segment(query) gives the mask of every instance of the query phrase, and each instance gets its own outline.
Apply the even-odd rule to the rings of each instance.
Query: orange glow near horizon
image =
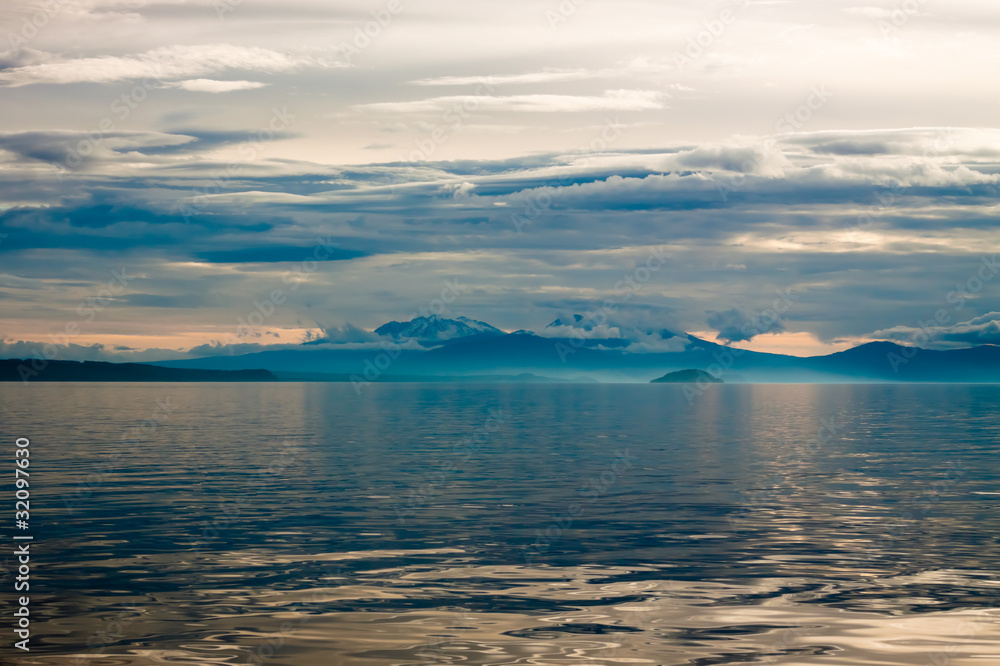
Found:
[[[235,331],[228,327],[215,331],[207,327],[196,331],[165,332],[158,334],[129,333],[79,334],[68,339],[72,344],[84,346],[99,344],[108,349],[123,348],[136,351],[151,349],[175,350],[181,353],[198,346],[220,342],[224,344],[241,343],[268,345],[287,344],[298,344],[304,341],[309,333],[317,336],[321,332],[313,329],[260,328],[258,337],[235,338]],[[739,349],[800,357],[819,356],[846,350],[871,341],[867,339],[860,338],[830,343],[821,342],[814,334],[806,332],[786,332],[760,336],[749,342],[741,342],[730,345]],[[47,335],[7,336],[7,341],[12,342],[19,339],[43,344],[52,341]],[[690,333],[699,338],[721,344],[713,331],[697,331]]]
[[[846,350],[871,341],[861,338],[833,343],[825,343],[818,339],[814,334],[806,332],[786,332],[782,333],[762,335],[749,342],[741,342],[730,345],[736,348],[758,352],[780,354],[799,357],[822,356]],[[722,344],[722,341],[716,340],[714,332],[692,332],[691,334],[697,337]]]
[[[309,329],[260,328],[258,337],[236,338],[233,326],[214,330],[183,331],[155,334],[127,333],[81,334],[63,337],[56,328],[51,334],[6,335],[6,342],[25,341],[42,345],[54,342],[61,345],[67,341],[72,344],[87,347],[99,344],[110,350],[115,350],[120,347],[128,351],[142,351],[150,349],[175,350],[181,353],[198,346],[220,342],[224,344],[242,343],[268,345],[302,343]]]

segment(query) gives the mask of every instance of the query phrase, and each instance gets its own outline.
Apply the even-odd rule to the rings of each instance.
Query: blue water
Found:
[[[17,664],[567,664],[938,664],[983,666],[1000,663],[1000,543],[1000,387],[948,385],[720,385],[690,399],[672,385],[369,385],[360,396],[343,384],[0,384],[0,437],[12,454],[17,436],[32,440],[32,652],[18,652],[5,640],[0,659]],[[3,520],[4,596],[11,598],[11,521]]]

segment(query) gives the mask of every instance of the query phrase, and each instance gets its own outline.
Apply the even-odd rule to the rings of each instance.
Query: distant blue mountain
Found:
[[[256,382],[277,381],[277,377],[269,371],[260,369],[241,369],[233,371],[225,371],[197,368],[162,367],[157,365],[128,363],[86,362],[51,360],[39,365],[38,359],[0,360],[0,382]]]
[[[688,369],[704,370],[729,382],[1000,382],[1000,347],[990,346],[944,351],[926,350],[879,341],[830,355],[805,358],[735,349],[663,328],[659,335],[664,341],[676,337],[685,341],[681,350],[650,353],[631,353],[624,348],[630,341],[616,338],[617,346],[605,340],[585,340],[574,337],[543,337],[523,330],[508,334],[484,322],[463,318],[420,317],[409,322],[390,322],[376,330],[387,342],[369,349],[311,348],[259,352],[254,354],[159,362],[158,366],[220,370],[265,369],[279,374],[303,373],[350,376],[433,378],[437,377],[541,375],[563,380],[576,380],[585,377],[606,381],[649,381],[670,372]],[[429,348],[400,348],[398,342],[416,339]],[[563,325],[558,319],[550,328]],[[574,318],[575,329],[582,321]]]

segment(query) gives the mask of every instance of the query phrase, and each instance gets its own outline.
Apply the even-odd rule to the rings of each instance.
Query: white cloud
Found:
[[[747,145],[706,145],[670,156],[664,165],[675,168],[682,167],[715,170],[721,170],[765,176],[781,176],[786,168],[792,165],[779,147],[769,147],[760,142]]]
[[[597,325],[591,325],[587,319],[584,324],[577,326],[568,325],[558,326],[549,326],[536,333],[539,337],[552,338],[561,338],[592,339],[602,340],[607,339],[619,339],[623,337],[621,330],[616,326],[603,324]]]
[[[0,73],[0,85],[12,87],[36,84],[103,83],[151,78],[161,80],[182,79],[231,70],[243,70],[270,73],[286,72],[307,67],[340,66],[306,56],[300,56],[257,47],[245,47],[226,44],[165,47],[130,56],[102,56],[52,61],[14,68]]]
[[[887,8],[871,6],[856,6],[843,9],[847,13],[854,16],[858,16],[872,20],[887,19],[892,16],[893,10]]]
[[[665,108],[662,101],[665,95],[657,91],[641,90],[611,90],[600,96],[586,96],[542,94],[502,96],[475,95],[446,96],[413,101],[376,103],[357,106],[356,110],[404,114],[423,113],[442,113],[452,109],[548,113],[566,112],[646,110]]]
[[[642,57],[636,57],[613,66],[600,68],[549,68],[517,74],[478,76],[445,76],[428,78],[411,81],[412,85],[427,86],[459,86],[483,84],[498,85],[513,85],[575,81],[603,78],[619,80],[629,77],[659,77],[670,71],[677,69],[677,65],[670,59],[653,59]],[[673,84],[669,87],[678,90],[693,90],[680,84]]]
[[[655,332],[649,333],[640,333],[632,335],[633,341],[625,350],[631,353],[668,353],[681,352],[686,350],[689,343],[687,338],[676,336],[664,339],[660,334]]]
[[[176,88],[188,91],[196,92],[219,93],[255,89],[264,87],[268,85],[266,83],[242,80],[232,81],[224,81],[209,79],[191,79],[166,84],[165,87],[170,88]]]
[[[908,128],[849,131],[825,131],[788,134],[782,137],[783,142],[792,146],[801,146],[819,155],[864,156],[893,155],[907,155],[917,157],[940,157],[954,160],[960,156],[964,160],[981,160],[992,164],[1000,155],[1000,130],[992,128],[962,127],[915,127]]]
[[[416,80],[411,82],[413,85],[424,86],[458,86],[487,84],[492,85],[545,83],[581,80],[594,78],[595,73],[589,70],[583,69],[566,70],[562,69],[550,69],[541,71],[510,75],[494,76],[448,76]]]
[[[922,323],[919,327],[899,326],[877,331],[871,334],[871,338],[916,344],[918,346],[946,349],[988,344],[1000,345],[1000,312],[990,312],[967,321],[948,325],[945,319],[945,326],[929,325],[936,322],[929,316],[930,322]]]

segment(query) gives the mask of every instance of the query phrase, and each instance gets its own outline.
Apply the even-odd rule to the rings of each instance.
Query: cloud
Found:
[[[203,295],[185,295],[181,296],[154,294],[133,293],[122,296],[116,299],[116,304],[146,308],[188,308],[200,306],[204,301]]]
[[[115,130],[100,133],[96,141],[93,133],[63,130],[49,130],[12,133],[0,133],[0,147],[25,158],[63,166],[71,155],[79,159],[81,164],[118,158],[132,151],[139,152],[153,148],[176,147],[197,142],[196,137],[158,132]],[[80,146],[87,146],[82,151]]]
[[[555,326],[550,325],[537,332],[537,336],[549,338],[574,338],[584,340],[602,340],[623,339],[622,331],[615,326],[605,324],[595,325],[590,319],[585,319],[582,323],[575,325],[571,323],[565,325]]]
[[[13,340],[0,337],[0,359],[42,359],[72,361],[132,362],[139,363],[160,361],[184,357],[184,353],[177,350],[151,348],[142,350],[134,350],[128,347],[108,346],[98,343],[87,345],[72,343],[61,345],[54,345],[48,341]]]
[[[684,351],[691,340],[684,334],[679,335],[663,327],[664,321],[671,317],[661,309],[657,313],[641,307],[618,308],[618,316],[608,320],[606,312],[599,308],[595,311],[573,315],[561,314],[558,319],[536,333],[539,337],[552,338],[565,338],[587,341],[593,348],[622,350],[632,353],[663,353]]]
[[[597,75],[593,71],[584,69],[550,69],[541,71],[507,75],[469,76],[448,76],[422,79],[409,82],[413,85],[426,86],[509,85],[573,81],[593,78]]]
[[[677,153],[666,161],[667,165],[674,163],[682,167],[715,170],[722,170],[764,176],[780,176],[791,164],[779,147],[768,148],[762,145],[733,146],[729,145],[709,145]]]
[[[258,89],[266,86],[269,84],[258,82],[241,80],[233,81],[224,81],[208,79],[192,79],[165,84],[165,88],[176,88],[193,92],[220,93],[244,90]]]
[[[322,334],[318,341],[329,343],[338,344],[361,343],[374,343],[383,339],[373,332],[365,330],[348,322],[340,326],[317,323]],[[312,341],[313,345],[317,341]]]
[[[1000,345],[1000,312],[990,312],[964,322],[942,326],[897,326],[872,332],[870,338],[909,343],[924,347],[944,349],[983,345]]]
[[[718,331],[717,339],[730,343],[750,341],[760,335],[771,333],[779,333],[785,331],[785,326],[781,319],[762,315],[753,316],[748,314],[741,308],[735,308],[725,311],[708,311],[707,324]]]
[[[349,253],[319,266],[274,317],[275,328],[302,330],[300,322],[327,311],[372,328],[436,299],[445,276],[469,285],[461,307],[476,308],[484,320],[508,330],[542,326],[559,311],[587,312],[616,297],[615,285],[643,264],[651,247],[666,247],[672,257],[634,296],[629,306],[659,308],[642,322],[618,313],[594,342],[637,351],[672,350],[685,343],[661,331],[704,330],[705,312],[715,313],[721,339],[748,339],[741,329],[751,315],[729,311],[733,303],[751,303],[778,287],[802,286],[811,296],[797,303],[784,325],[825,338],[860,335],[924,317],[928,299],[944,299],[950,285],[967,278],[969,258],[998,243],[996,177],[977,154],[991,145],[991,132],[962,131],[955,143],[961,154],[919,154],[932,132],[826,132],[821,138],[784,134],[771,140],[784,162],[769,176],[737,171],[745,157],[758,161],[767,142],[750,139],[588,154],[537,153],[523,158],[336,166],[288,160],[248,164],[223,179],[228,163],[204,158],[199,146],[226,149],[241,133],[189,129],[184,134],[128,133],[110,135],[117,146],[101,159],[131,159],[139,166],[114,172],[68,172],[61,181],[27,173],[25,157],[50,159],[82,133],[0,134],[0,191],[14,207],[1,212],[0,319],[18,324],[28,303],[46,303],[37,321],[56,320],[100,288],[102,266],[141,266],[151,277],[114,303],[121,316],[165,326],[180,314],[211,339],[213,327],[225,331],[252,301],[282,285],[283,263],[307,261],[317,240],[337,229],[335,243]],[[889,154],[865,155],[813,151],[816,145],[877,138],[902,147]],[[188,225],[175,207],[195,196],[200,206]],[[512,220],[516,214],[532,220],[519,234]],[[859,230],[859,214],[872,211],[872,224]],[[44,268],[58,265],[59,286]],[[213,298],[195,299],[211,283]],[[718,184],[735,185],[724,198]],[[982,309],[997,309],[984,294]],[[212,182],[212,196],[197,197]]]
[[[230,3],[222,21],[209,3],[178,0],[48,0],[32,3],[0,3],[4,43],[31,47],[0,55],[0,85],[7,86],[0,150],[0,329],[39,341],[84,299],[101,290],[110,266],[137,266],[150,276],[113,304],[86,339],[122,341],[123,322],[184,348],[224,336],[254,303],[274,290],[315,238],[336,233],[341,247],[367,254],[363,259],[320,263],[268,323],[287,337],[320,312],[370,328],[428,305],[452,276],[467,286],[459,306],[506,330],[544,326],[556,310],[539,302],[587,302],[569,312],[584,312],[620,295],[614,287],[646,260],[621,248],[668,246],[675,255],[629,301],[655,308],[657,321],[637,323],[616,314],[614,326],[633,347],[672,345],[655,330],[704,330],[706,314],[757,302],[778,287],[801,286],[806,294],[784,321],[790,332],[809,331],[823,338],[865,334],[926,318],[988,249],[1000,245],[1000,142],[995,91],[980,75],[998,67],[996,4],[984,0],[935,4],[933,21],[893,11],[892,2],[756,2],[718,35],[720,3],[589,3],[554,26],[533,3],[414,2],[385,26],[361,3],[297,0]],[[247,139],[237,128],[267,131],[270,111],[288,104],[296,140]],[[768,137],[733,136],[770,128],[791,113],[804,131]],[[456,132],[435,133],[456,104],[476,108]],[[60,168],[69,151],[90,140],[86,133],[101,137],[76,169]],[[817,84],[836,94],[831,104],[802,115]],[[975,312],[1000,311],[995,289],[981,292]],[[368,43],[343,70],[337,45]],[[605,144],[604,119],[621,119],[621,135]],[[241,81],[268,87],[211,94]],[[150,306],[191,303],[204,292],[203,305],[166,310]],[[179,203],[197,208],[188,221],[178,212]],[[131,93],[150,91],[139,107]],[[487,82],[494,95],[474,94]]]
[[[443,113],[454,109],[543,113],[567,113],[597,111],[629,111],[663,109],[664,94],[658,91],[642,90],[610,90],[599,96],[589,96],[546,94],[512,95],[508,96],[470,95],[444,96],[406,102],[385,102],[361,105],[354,108],[361,111],[401,114],[420,114]]]
[[[772,139],[768,149],[762,145],[719,145],[669,152],[657,157],[648,153],[617,156],[602,169],[602,155],[588,155],[587,165],[588,177],[540,177],[522,182],[523,189],[504,198],[508,205],[516,206],[525,201],[545,201],[549,210],[612,210],[734,208],[752,202],[754,206],[792,204],[880,205],[879,218],[891,217],[895,208],[901,215],[914,196],[941,202],[945,196],[985,201],[1000,194],[1000,174],[985,161],[981,166],[973,159],[966,165],[961,154],[952,157],[900,155],[878,156],[793,154],[802,147],[789,146],[783,139]],[[889,187],[893,190],[893,206],[886,206],[876,196]],[[978,145],[987,151],[991,134],[982,133]],[[653,171],[631,175],[600,175],[616,169],[619,173]],[[479,183],[477,191],[484,195],[490,190]],[[540,185],[545,181],[562,181],[557,185]]]
[[[347,325],[340,329],[324,329],[324,333],[340,339],[315,341],[307,345],[292,343],[265,344],[250,342],[225,342],[217,340],[185,349],[167,349],[157,348],[141,349],[120,345],[108,345],[97,343],[86,345],[73,343],[54,345],[49,341],[14,340],[0,337],[0,359],[46,359],[64,361],[98,361],[120,363],[154,363],[162,361],[251,354],[263,352],[312,349],[329,350],[381,350],[385,341],[372,333]],[[422,349],[414,340],[399,346],[404,349]]]
[[[32,131],[13,133],[0,132],[0,148],[23,158],[47,163],[65,170],[118,171],[133,174],[136,162],[149,169],[155,166],[167,169],[173,164],[181,164],[192,170],[212,170],[225,173],[227,182],[235,185],[243,181],[236,176],[257,173],[269,163],[263,159],[248,163],[211,164],[201,161],[191,162],[191,155],[228,145],[241,144],[244,151],[257,151],[262,144],[295,137],[295,133],[283,131],[270,132],[262,135],[260,131],[210,130],[191,130],[171,132],[112,130],[87,132],[63,130]]]
[[[230,70],[241,70],[273,74],[287,72],[308,67],[332,67],[339,66],[312,57],[296,55],[258,47],[247,47],[228,44],[210,44],[186,46],[168,46],[130,56],[102,56],[48,61],[0,71],[0,86],[16,87],[37,84],[110,83],[118,81],[151,79],[155,81],[192,78]]]
[[[891,18],[894,10],[886,8],[873,6],[856,6],[844,8],[844,12],[854,16],[858,16],[874,20]]]
[[[980,160],[992,164],[1000,155],[1000,129],[989,128],[933,127],[915,127],[911,128],[883,129],[854,131],[825,131],[796,133],[783,136],[782,141],[789,149],[802,148],[819,157],[830,156],[906,156],[931,160],[936,158],[954,161],[960,158],[966,160]]]
[[[262,245],[238,249],[216,250],[198,253],[197,258],[205,262],[224,264],[267,263],[317,261],[344,261],[366,256],[365,252],[332,247],[308,246],[291,246]]]
[[[225,343],[218,341],[211,342],[193,347],[184,352],[177,352],[174,358],[200,358],[222,356],[233,356],[257,353],[264,351],[286,348],[286,345],[263,345],[259,343]]]
[[[39,64],[51,58],[51,54],[27,47],[23,47],[19,49],[14,49],[0,53],[0,71],[31,65]]]
[[[688,338],[680,336],[670,336],[666,337],[660,332],[638,332],[630,337],[631,343],[624,349],[630,353],[673,353],[685,351],[690,343]]]
[[[546,68],[539,70],[514,74],[491,74],[483,76],[443,76],[420,79],[411,81],[410,85],[427,86],[465,86],[486,84],[491,86],[508,85],[523,85],[580,81],[603,78],[617,80],[629,77],[659,77],[678,68],[671,58],[658,58],[636,57],[620,62],[614,66],[595,68]],[[694,89],[680,84],[671,84],[670,89],[688,91]]]

